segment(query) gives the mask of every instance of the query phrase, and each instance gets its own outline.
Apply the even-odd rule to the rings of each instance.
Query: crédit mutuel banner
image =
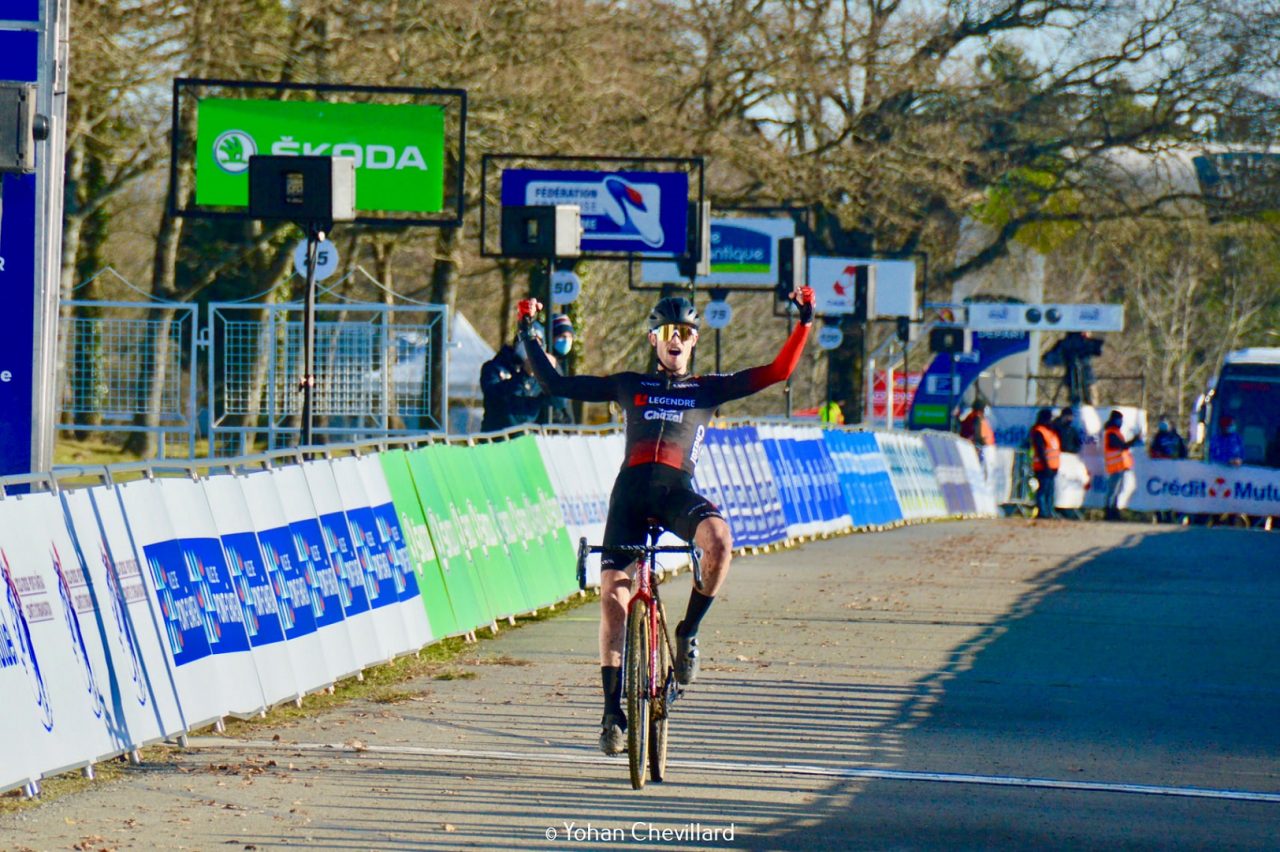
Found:
[[[777,264],[777,244],[779,239],[794,237],[796,229],[794,220],[787,218],[712,218],[710,230],[711,256],[711,274],[698,277],[699,284],[708,286],[729,285],[740,287],[756,287],[771,291],[776,285],[778,273]],[[647,261],[641,264],[641,280],[647,283],[671,283],[685,280],[674,262]]]
[[[433,105],[307,102],[207,98],[199,101],[197,115],[196,204],[211,206],[247,207],[249,157],[256,154],[342,156],[356,160],[356,208],[365,211],[412,212],[438,212],[444,208],[445,111]]]
[[[1280,470],[1250,466],[1235,467],[1188,460],[1155,460],[1136,456],[1131,483],[1127,483],[1121,504],[1133,510],[1144,511],[1166,510],[1185,513],[1206,514],[1242,514],[1256,516],[1280,516]]]

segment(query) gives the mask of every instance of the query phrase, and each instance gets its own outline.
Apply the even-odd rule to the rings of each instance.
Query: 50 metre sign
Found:
[[[213,206],[248,206],[248,159],[255,154],[341,156],[355,159],[357,209],[404,212],[439,212],[444,205],[445,120],[443,107],[431,105],[271,101],[207,98],[199,101],[197,114],[196,203]]]

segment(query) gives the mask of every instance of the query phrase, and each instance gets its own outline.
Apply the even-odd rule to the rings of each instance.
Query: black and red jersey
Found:
[[[651,373],[624,372],[606,376],[563,376],[555,370],[535,340],[526,344],[535,375],[551,395],[592,402],[617,402],[623,409],[626,421],[624,467],[658,463],[692,474],[701,451],[706,428],[716,408],[724,403],[747,396],[789,377],[797,364],[808,334],[808,325],[797,324],[772,363],[733,373],[676,377],[662,371]]]

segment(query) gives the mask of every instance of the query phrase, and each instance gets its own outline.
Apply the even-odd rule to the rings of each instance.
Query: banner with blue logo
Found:
[[[380,462],[375,455],[366,455],[355,460],[374,516],[382,549],[392,566],[400,609],[406,628],[407,645],[401,652],[419,648],[429,643],[434,636],[421,600],[421,591],[409,552],[408,542],[395,508],[390,489]]]
[[[327,460],[303,462],[301,466],[330,561],[338,575],[340,600],[344,612],[346,627],[355,660],[361,667],[389,659],[395,655],[389,640],[379,632],[379,617],[375,616],[371,601],[377,596],[377,580],[357,549],[355,533],[342,506],[342,501],[331,464]]]
[[[104,690],[112,722],[108,726],[122,751],[181,733],[185,728],[169,668],[158,640],[159,633],[138,562],[130,544],[114,489],[99,487],[62,492],[63,503],[76,549],[97,614],[95,621],[102,635],[107,654]]]
[[[971,442],[966,442],[950,433],[927,430],[920,433],[933,465],[935,476],[939,484],[948,514],[958,516],[968,516],[974,514],[976,510],[974,495],[961,454],[963,444],[967,444],[969,452],[975,452]]]
[[[319,635],[311,587],[308,583],[304,568],[296,557],[294,540],[276,486],[276,480],[266,471],[258,471],[233,478],[240,488],[246,509],[251,517],[271,587],[276,596],[279,616],[286,640],[298,693],[303,695],[326,687],[335,680],[330,665],[324,657],[326,646]]]
[[[584,254],[593,252],[680,256],[687,252],[689,204],[689,176],[686,172],[598,171],[507,169],[501,177],[501,203],[505,206],[537,206],[576,205],[580,207],[583,232],[580,246]]]
[[[297,464],[274,468],[270,473],[292,541],[291,559],[302,569],[312,606],[312,614],[325,656],[328,671],[327,676],[331,681],[357,673],[363,667],[354,654],[343,605],[343,587],[339,580],[337,569],[330,556],[305,474]]]
[[[269,706],[300,698],[306,691],[297,681],[296,667],[287,642],[280,597],[269,573],[267,559],[258,537],[239,482],[232,475],[207,478],[201,482],[213,521],[220,538],[228,570],[244,609],[245,623],[265,702]]]
[[[230,569],[202,486],[193,479],[157,479],[155,486],[169,512],[170,524],[177,540],[189,581],[195,590],[195,597],[202,609],[211,653],[215,659],[223,689],[220,695],[225,713],[245,717],[257,714],[266,706],[251,648],[244,601]]]
[[[778,275],[777,243],[781,239],[795,236],[796,228],[794,220],[787,218],[720,218],[711,220],[710,232],[711,252],[711,270],[709,275],[697,277],[699,284],[708,286],[727,285],[738,287],[753,287],[771,291],[775,288]],[[640,279],[647,283],[671,283],[686,280],[674,262],[652,260],[641,263]]]
[[[330,460],[340,499],[352,529],[357,553],[373,578],[375,594],[370,601],[377,617],[379,635],[385,639],[391,656],[397,656],[409,650],[409,630],[400,597],[400,586],[403,582],[399,567],[394,565],[378,528],[378,523],[365,490],[359,459],[352,457]],[[425,621],[425,611],[418,603],[419,617]]]
[[[107,656],[97,624],[94,601],[66,525],[63,509],[57,496],[47,492],[5,500],[0,535],[0,625],[13,644],[0,646],[0,668],[9,672],[14,690],[3,695],[4,707],[14,706],[16,723],[26,728],[10,734],[7,713],[0,715],[5,737],[24,734],[39,757],[39,770],[49,772],[76,768],[115,754],[127,733],[109,697]]]

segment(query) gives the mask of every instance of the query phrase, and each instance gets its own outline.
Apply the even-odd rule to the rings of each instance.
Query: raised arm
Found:
[[[720,377],[718,381],[708,382],[708,399],[705,404],[714,406],[750,395],[768,386],[788,379],[798,364],[812,324],[815,300],[813,290],[806,286],[799,289],[795,301],[799,308],[800,322],[795,326],[773,361],[769,364],[755,367]]]
[[[526,334],[529,317],[539,309],[539,303],[535,300],[522,300],[519,305],[521,331],[530,364],[539,382],[550,396],[593,402],[608,402],[616,400],[616,381],[611,377],[585,376],[564,376],[551,364],[536,337]]]

